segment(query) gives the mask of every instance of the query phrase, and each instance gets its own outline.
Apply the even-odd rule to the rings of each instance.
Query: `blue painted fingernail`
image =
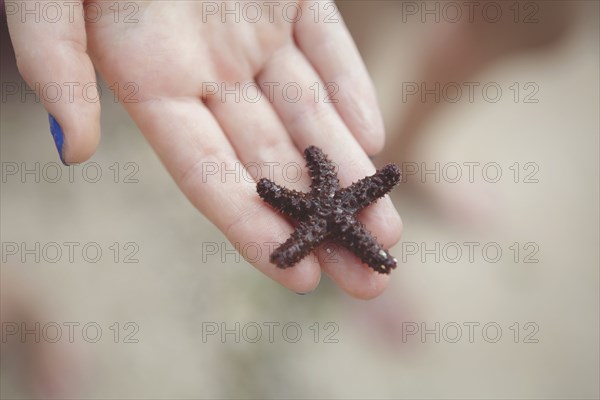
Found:
[[[54,117],[50,113],[49,116],[50,130],[59,154],[60,159],[63,164],[68,165],[64,160],[63,156],[64,134],[60,125]]]

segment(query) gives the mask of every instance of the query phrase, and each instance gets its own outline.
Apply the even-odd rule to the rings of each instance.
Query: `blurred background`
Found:
[[[60,165],[48,127],[47,113],[23,85],[16,69],[4,20],[2,24],[1,201],[2,398],[599,398],[599,3],[595,1],[478,2],[470,19],[466,2],[341,1],[337,4],[364,58],[378,92],[388,134],[387,148],[375,163],[394,161],[403,167],[406,179],[392,197],[405,223],[402,241],[389,251],[400,259],[386,293],[370,301],[353,300],[324,277],[316,291],[304,296],[293,294],[259,273],[235,253],[234,246],[184,199],[138,130],[104,85],[102,101],[102,142],[91,162],[69,168]]]

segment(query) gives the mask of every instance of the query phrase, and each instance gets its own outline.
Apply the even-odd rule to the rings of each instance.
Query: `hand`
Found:
[[[332,16],[334,22],[323,22],[333,9],[321,1],[297,2],[302,14],[292,15],[293,7],[286,7],[287,15],[282,14],[285,3],[271,10],[263,4],[262,16],[256,24],[243,17],[237,22],[222,10],[211,16],[206,3],[195,1],[122,2],[122,10],[114,10],[114,2],[85,1],[88,8],[101,18],[93,23],[77,13],[74,23],[68,21],[31,23],[9,15],[9,26],[21,74],[29,84],[52,82],[95,82],[94,65],[109,84],[116,83],[120,87],[132,82],[139,88],[135,102],[124,101],[125,91],[119,93],[122,102],[181,189],[194,205],[216,225],[232,243],[255,243],[260,245],[263,256],[253,264],[262,272],[291,290],[302,293],[311,291],[319,284],[321,267],[343,290],[359,298],[375,297],[383,291],[389,278],[374,272],[345,250],[335,263],[326,263],[323,258],[307,257],[293,268],[279,269],[268,261],[269,243],[285,241],[293,229],[291,225],[257,196],[255,183],[219,174],[207,176],[205,167],[210,164],[231,170],[243,164],[277,162],[279,166],[292,162],[303,167],[302,149],[311,145],[321,147],[339,167],[340,185],[345,186],[376,171],[368,157],[382,150],[384,138],[383,125],[372,85],[356,48],[339,15]],[[56,118],[64,133],[63,159],[68,163],[82,162],[92,155],[99,141],[99,103],[86,101],[83,96],[76,96],[75,101],[44,102],[46,109]],[[389,247],[399,240],[402,222],[388,197],[363,212],[361,219],[384,246]],[[233,95],[209,94],[207,82],[232,89],[237,81],[243,84],[256,82],[265,92],[256,103],[246,95],[237,102]],[[283,96],[282,87],[289,82],[297,83],[303,92],[300,101],[293,102]],[[325,102],[325,82],[334,82],[338,89],[336,104]],[[125,23],[125,15],[131,15],[131,5],[136,6],[135,22]],[[309,181],[303,168],[303,179],[296,188],[306,190]],[[287,187],[294,186],[281,180],[281,171],[273,178]],[[315,101],[314,84],[320,88],[319,101]],[[221,2],[210,2],[213,6],[224,7]],[[315,23],[315,7],[321,11]],[[249,9],[248,16],[252,19],[256,14]]]

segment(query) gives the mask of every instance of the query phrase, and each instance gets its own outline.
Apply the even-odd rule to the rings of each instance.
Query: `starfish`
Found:
[[[280,268],[288,268],[293,266],[326,240],[331,239],[351,251],[372,269],[380,273],[389,274],[396,266],[397,262],[357,218],[357,214],[363,209],[387,194],[400,181],[400,170],[395,164],[388,164],[373,175],[364,178],[345,188],[340,188],[334,165],[320,149],[311,145],[304,152],[312,183],[310,193],[304,193],[282,187],[263,177],[257,184],[257,191],[260,197],[278,211],[296,221],[297,227],[288,240],[275,249],[270,257],[270,261]]]

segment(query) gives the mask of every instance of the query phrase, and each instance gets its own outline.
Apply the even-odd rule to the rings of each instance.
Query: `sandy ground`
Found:
[[[477,101],[448,105],[430,119],[414,159],[440,163],[497,162],[504,176],[495,184],[476,177],[475,183],[439,184],[434,191],[458,218],[446,218],[407,195],[393,196],[405,224],[403,240],[390,251],[404,257],[385,295],[367,302],[351,299],[324,277],[317,291],[303,297],[290,293],[229,252],[207,255],[207,245],[234,249],[214,227],[188,203],[172,181],[129,117],[108,93],[102,99],[102,144],[91,162],[72,169],[72,183],[66,167],[60,167],[62,177],[53,183],[57,160],[43,107],[33,101],[2,101],[1,156],[3,171],[16,165],[20,173],[3,177],[1,189],[2,285],[33,293],[44,312],[42,321],[95,323],[103,332],[96,344],[76,329],[74,343],[66,346],[80,361],[76,364],[79,392],[84,398],[457,398],[598,398],[599,302],[598,208],[599,200],[599,96],[598,3],[589,3],[567,36],[551,50],[509,58],[475,78],[480,82],[495,82],[506,89],[514,82],[536,82],[538,103],[515,103],[508,94],[496,103]],[[405,28],[373,19],[373,33],[358,40],[378,90],[387,123],[403,108],[398,82],[416,79],[414,60],[419,51],[419,36],[406,34]],[[64,253],[58,262],[49,262],[55,253],[43,254],[39,263],[30,254],[25,261],[6,252],[6,243],[47,246],[53,242],[66,252],[65,242],[78,242],[72,263]],[[442,254],[438,263],[433,256],[409,255],[410,247],[456,244],[466,252],[465,242],[479,242],[472,263],[465,254],[453,263],[453,253]],[[2,398],[28,396],[25,388],[5,369],[2,375]],[[232,331],[239,322],[240,344],[233,334],[202,336],[223,323]],[[490,243],[503,250],[497,262],[486,260],[480,249]],[[437,329],[439,335],[407,335],[407,329]],[[40,168],[39,184],[33,175],[20,176],[23,168]],[[360,34],[355,15],[348,15],[349,27]],[[256,323],[263,334],[255,344],[243,339],[255,337]],[[93,262],[95,247],[103,250],[99,261]],[[275,323],[272,343],[268,339],[269,323]],[[523,182],[534,169],[536,182]],[[302,329],[297,342],[292,343],[297,327]],[[513,164],[521,172],[515,183]],[[463,335],[455,341],[457,325]],[[15,81],[7,72],[1,79]],[[95,171],[103,176],[94,184]],[[471,341],[468,325],[475,329]],[[463,222],[474,215],[474,223]]]

